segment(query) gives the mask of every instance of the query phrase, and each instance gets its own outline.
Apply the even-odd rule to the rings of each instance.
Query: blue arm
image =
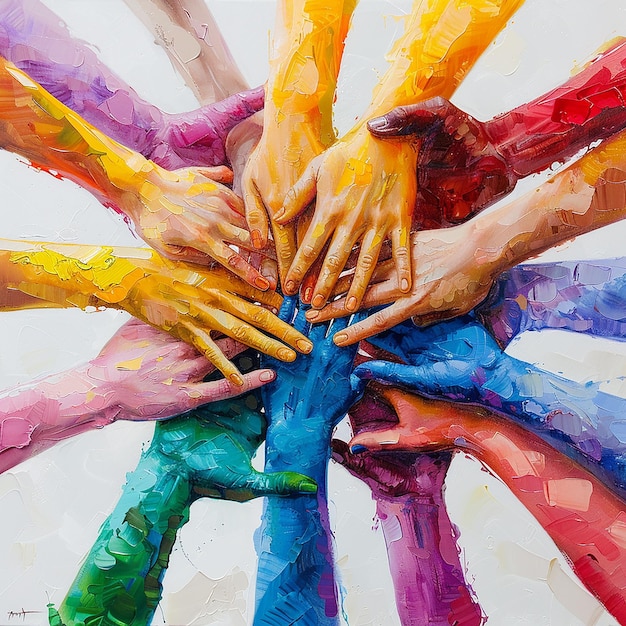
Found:
[[[267,385],[262,394],[268,422],[266,445],[266,472],[287,471],[300,472],[314,479],[318,486],[317,494],[299,496],[287,499],[267,499],[258,541],[257,601],[254,625],[278,626],[295,624],[318,625],[337,624],[338,607],[327,506],[327,468],[330,455],[330,441],[334,426],[344,417],[355,396],[350,386],[350,375],[357,347],[339,348],[332,343],[332,334],[346,325],[346,320],[337,320],[330,331],[328,323],[310,327],[304,317],[304,308],[296,313],[296,299],[287,298],[280,313],[281,319],[294,323],[295,327],[309,336],[315,347],[310,355],[299,355],[294,363],[284,363],[265,358],[262,365],[277,370],[277,380]]]

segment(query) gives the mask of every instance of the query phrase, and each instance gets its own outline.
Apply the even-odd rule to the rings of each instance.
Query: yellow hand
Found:
[[[211,336],[212,332],[222,333],[271,356],[288,361],[295,359],[295,352],[280,342],[260,332],[257,328],[277,337],[302,352],[310,351],[312,343],[255,301],[274,309],[280,307],[281,297],[274,292],[256,290],[221,268],[208,270],[166,260],[150,250],[127,248],[117,250],[94,246],[79,246],[5,241],[5,250],[0,253],[0,261],[5,287],[22,292],[31,296],[66,307],[106,306],[125,310],[136,317],[190,343],[236,384],[240,384],[241,378],[236,369],[219,350]]]

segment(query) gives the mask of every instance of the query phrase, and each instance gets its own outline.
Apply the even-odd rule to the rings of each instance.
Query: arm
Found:
[[[412,145],[402,142],[385,142],[372,137],[366,127],[366,120],[389,110],[390,105],[399,105],[439,96],[449,97],[467,72],[518,7],[523,0],[500,0],[490,3],[487,11],[480,1],[436,0],[428,2],[416,2],[406,25],[404,34],[393,47],[390,56],[393,62],[374,93],[373,100],[363,117],[349,133],[312,163],[289,195],[284,212],[276,219],[281,225],[296,217],[317,196],[315,213],[286,278],[287,293],[293,293],[325,245],[329,246],[311,301],[315,308],[321,308],[327,300],[355,244],[361,244],[354,280],[348,294],[347,307],[352,312],[358,309],[386,237],[391,239],[398,286],[403,294],[411,289],[411,258],[409,254],[409,236],[416,195],[415,171],[418,153]]]
[[[262,396],[268,420],[265,463],[266,471],[294,471],[310,476],[318,485],[318,493],[283,500],[273,499],[266,502],[257,548],[259,555],[255,623],[271,626],[291,625],[299,620],[308,624],[328,625],[337,623],[339,609],[333,568],[331,534],[328,516],[327,489],[327,468],[330,455],[330,440],[333,428],[344,416],[354,397],[349,380],[355,349],[339,350],[326,335],[328,328],[322,324],[310,329],[309,336],[315,346],[311,354],[299,359],[286,368],[276,362],[266,362],[266,366],[277,367],[277,379]],[[295,313],[295,298],[287,298],[281,311],[281,318],[292,319]],[[302,310],[293,322],[297,328],[307,327]]]
[[[482,612],[464,575],[465,568],[460,559],[461,552],[457,543],[458,531],[449,518],[444,497],[444,482],[453,455],[446,451],[431,454],[407,455],[389,453],[381,454],[367,451],[351,452],[347,444],[338,440],[332,440],[333,459],[343,464],[346,469],[369,486],[376,504],[376,512],[385,537],[390,570],[396,595],[396,607],[402,624],[459,623],[468,626],[477,626],[482,623]],[[348,411],[354,435],[392,427],[398,422],[395,414],[379,391],[370,384],[366,389],[363,398]],[[370,353],[374,348],[368,345],[365,350]]]
[[[204,263],[214,258],[252,284],[264,289],[269,287],[268,281],[228,244],[251,247],[250,236],[245,227],[242,203],[233,192],[210,178],[211,172],[198,168],[169,172],[135,152],[112,140],[73,112],[9,62],[0,59],[0,92],[3,96],[3,103],[0,107],[0,145],[29,159],[34,165],[69,178],[90,190],[106,205],[121,211],[132,221],[144,239],[164,255]]]
[[[296,249],[295,230],[293,226],[280,225],[273,219],[282,206],[287,192],[302,174],[310,161],[332,143],[335,137],[332,122],[332,105],[345,38],[356,0],[332,0],[322,3],[311,0],[280,0],[277,4],[277,15],[270,56],[270,74],[266,88],[266,102],[264,112],[263,135],[246,168],[243,187],[247,219],[256,246],[260,248],[267,243],[270,221],[278,254],[280,275],[283,281]]]
[[[138,16],[155,37],[155,42],[164,48],[174,66],[185,79],[201,104],[209,104],[248,88],[246,83],[233,58],[215,20],[205,2],[201,0],[185,0],[173,3],[162,0],[126,1],[127,6]]]
[[[564,84],[532,101],[487,122],[481,122],[442,98],[400,107],[368,122],[369,131],[376,137],[397,140],[401,137],[415,141],[418,147],[418,211],[414,217],[412,229],[435,228],[462,221],[510,192],[518,179],[546,169],[556,162],[563,162],[595,141],[607,138],[626,127],[626,71],[623,66],[626,59],[626,41],[621,39]]]
[[[272,370],[260,370],[244,376],[244,386],[237,386],[225,380],[202,383],[202,379],[215,368],[189,346],[136,320],[131,320],[118,331],[96,358],[86,364],[41,380],[35,384],[4,391],[0,400],[0,473],[65,439],[84,431],[103,427],[119,419],[134,420],[162,419],[188,411],[200,405],[243,393],[274,378]],[[244,350],[244,346],[231,340],[221,340],[217,343],[229,359]]]
[[[626,578],[621,566],[625,557],[622,536],[624,524],[624,503],[591,474],[558,453],[538,437],[518,426],[505,422],[487,413],[445,402],[430,401],[390,388],[384,395],[398,415],[399,424],[391,429],[360,434],[350,442],[353,449],[392,450],[416,452],[438,448],[460,448],[480,460],[504,482],[536,518],[570,561],[577,576],[621,624],[626,620],[624,597]]]
[[[547,328],[563,329],[618,340],[626,339],[626,258],[590,261],[568,262],[541,265],[535,264],[517,266],[503,273],[496,282],[486,301],[477,310],[478,316],[501,346],[506,346],[515,337],[525,331]]]
[[[61,244],[34,244],[4,240],[0,256],[0,304],[2,296],[16,291],[44,302],[46,307],[50,302],[63,307],[107,307],[125,310],[137,318],[162,329],[191,344],[237,385],[242,383],[239,373],[217,347],[210,333],[219,332],[281,359],[293,360],[296,352],[256,330],[254,326],[280,336],[299,350],[311,351],[311,343],[300,333],[278,319],[269,311],[254,303],[258,302],[277,308],[281,300],[277,293],[255,290],[222,269],[204,270],[198,267],[167,261],[148,249],[114,248]]]

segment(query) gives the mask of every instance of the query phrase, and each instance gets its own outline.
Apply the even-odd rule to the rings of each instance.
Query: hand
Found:
[[[209,382],[201,382],[205,376],[215,370],[214,366],[189,345],[137,320],[133,319],[120,328],[95,359],[87,365],[86,374],[90,382],[102,381],[106,388],[102,391],[98,386],[94,391],[106,402],[120,408],[115,418],[129,420],[162,419],[186,412],[203,404],[234,397],[273,380],[275,376],[271,370],[258,370],[243,376],[244,386],[238,386],[225,379]],[[227,359],[245,350],[245,346],[231,339],[220,339],[215,343]]]
[[[511,396],[510,389],[515,380],[513,373],[513,360],[501,350],[482,325],[471,318],[465,317],[422,329],[416,327],[409,321],[371,340],[374,345],[401,358],[405,363],[375,360],[366,362],[355,368],[353,375],[363,381],[372,379],[388,384],[407,387],[416,392],[436,396],[442,396],[467,402],[480,401],[484,393],[507,398]]]
[[[262,395],[267,415],[271,425],[268,445],[276,440],[275,452],[279,451],[283,462],[292,465],[286,458],[292,458],[296,466],[305,461],[308,466],[315,465],[327,452],[332,429],[345,415],[355,399],[356,394],[351,387],[350,373],[357,348],[340,349],[332,343],[330,325],[324,324],[311,327],[306,321],[303,307],[298,312],[295,297],[285,298],[279,317],[288,321],[294,320],[294,327],[307,335],[314,345],[311,353],[300,357],[288,365],[264,358],[261,365],[275,369],[277,377],[275,383],[267,386]],[[347,321],[339,320],[340,327],[344,326]]]
[[[250,287],[221,268],[208,271],[161,259],[155,253],[149,258],[134,258],[130,260],[138,277],[127,290],[117,294],[117,285],[113,290],[117,295],[107,293],[98,295],[110,306],[123,309],[139,319],[164,330],[192,345],[236,385],[242,385],[243,381],[234,365],[230,363],[211,337],[211,332],[219,332],[281,360],[295,360],[296,353],[280,342],[268,337],[253,327],[259,328],[280,338],[300,351],[311,351],[312,345],[308,339],[255,302],[276,308],[280,305],[280,296],[274,292],[261,292]]]
[[[245,402],[241,399],[220,402],[196,410],[190,415],[160,423],[153,445],[153,453],[176,463],[181,475],[190,475],[195,498],[208,497],[240,501],[245,501],[259,496],[276,495],[311,494],[317,491],[316,483],[306,476],[293,472],[260,473],[252,467],[252,458],[265,437],[266,425],[265,419],[259,410],[261,404],[254,406],[254,395],[249,395]]]
[[[203,264],[207,264],[214,259],[253,286],[263,290],[270,288],[270,282],[255,268],[250,265],[231,245],[249,249],[252,245],[243,212],[243,203],[231,190],[211,179],[211,172],[201,168],[191,168],[170,172],[160,168],[155,168],[140,187],[137,194],[132,196],[134,205],[129,211],[138,232],[143,239],[157,251],[168,258]]]
[[[341,346],[349,345],[389,329],[411,317],[418,324],[423,325],[455,317],[467,313],[486,298],[495,279],[505,267],[500,267],[485,250],[472,243],[474,240],[471,221],[451,228],[414,233],[411,237],[411,253],[413,268],[413,279],[410,294],[403,295],[398,288],[393,268],[390,263],[381,264],[374,273],[371,286],[366,293],[362,303],[363,308],[374,307],[393,302],[390,306],[375,313],[363,321],[346,328],[341,334],[335,335],[335,342]],[[349,315],[351,311],[347,306],[347,301],[344,297],[329,304],[320,311],[311,311],[306,315],[310,322],[318,322],[341,316]]]
[[[315,212],[284,281],[285,293],[293,294],[328,243],[328,249],[312,295],[312,306],[320,309],[330,296],[355,244],[361,243],[353,281],[346,298],[346,307],[351,313],[358,309],[377,262],[383,241],[390,236],[400,291],[406,294],[411,286],[411,262],[408,249],[408,240],[416,193],[415,171],[417,156],[413,147],[406,143],[385,142],[371,138],[365,128],[339,141],[311,163],[285,200],[284,211],[275,217],[276,222],[283,225],[298,216],[317,196]]]
[[[282,209],[287,193],[297,181],[313,158],[320,154],[324,148],[314,128],[303,116],[289,115],[278,124],[267,124],[268,113],[266,109],[264,129],[261,139],[248,160],[243,176],[242,185],[247,221],[255,248],[261,249],[267,245],[270,226],[272,230],[278,261],[279,271],[283,284],[287,270],[296,253],[296,229],[294,225],[286,225],[275,220],[276,214]]]
[[[436,228],[462,221],[506,195],[515,187],[518,177],[498,152],[487,131],[487,124],[478,121],[443,98],[438,97],[421,103],[396,108],[384,116],[371,119],[368,123],[369,131],[378,138],[397,140],[400,136],[416,143],[419,152],[417,170],[418,183],[417,206],[412,230]]]
[[[158,131],[152,152],[146,156],[168,170],[172,170],[191,165],[208,166],[222,165],[227,162],[225,145],[228,134],[235,126],[263,108],[264,98],[264,88],[260,87],[255,89],[235,94],[219,102],[208,105],[191,112],[179,114],[170,114],[166,116],[164,126]]]
[[[437,495],[442,486],[445,471],[441,471],[451,459],[435,458],[428,456],[408,460],[405,456],[373,454],[354,444],[351,450],[349,445],[339,440],[332,440],[333,459],[341,463],[349,472],[369,485],[374,493],[390,498],[397,498],[407,495],[416,495],[420,497]],[[397,417],[386,396],[388,392],[385,388],[375,387],[370,383],[362,399],[349,410],[352,428],[355,435],[368,434],[373,430],[388,429],[397,426]]]
[[[477,429],[488,431],[495,427],[494,423],[497,418],[493,418],[491,413],[481,408],[464,406],[440,400],[431,400],[394,388],[389,388],[381,392],[383,396],[397,416],[397,423],[390,428],[360,432],[349,442],[351,453],[358,454],[365,451],[400,451],[416,453],[429,452],[462,446]],[[469,452],[472,445],[467,445]]]

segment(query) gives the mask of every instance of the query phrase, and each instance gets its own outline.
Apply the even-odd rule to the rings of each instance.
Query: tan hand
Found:
[[[296,253],[296,228],[294,224],[279,224],[275,219],[275,215],[282,209],[287,193],[297,181],[313,158],[322,153],[324,147],[310,125],[299,116],[289,116],[278,125],[265,125],[261,139],[249,159],[244,172],[242,184],[247,220],[254,246],[259,249],[266,246],[271,225],[277,256],[280,276],[283,280]]]
[[[360,304],[377,262],[383,242],[388,236],[391,240],[398,280],[403,292],[408,292],[411,284],[410,261],[408,246],[411,219],[416,195],[416,153],[413,146],[400,142],[381,141],[370,136],[367,129],[363,128],[341,140],[312,162],[303,176],[289,193],[283,212],[275,218],[278,223],[285,224],[300,214],[317,196],[315,212],[284,282],[286,293],[294,294],[307,273],[328,244],[328,249],[312,295],[312,303],[315,308],[321,308],[329,297],[355,245],[361,243],[353,281],[345,305],[354,312]]]
[[[413,280],[410,294],[402,294],[398,287],[396,274],[388,261],[377,268],[373,277],[374,284],[367,290],[361,308],[368,308],[394,302],[391,306],[375,313],[363,321],[345,329],[334,338],[337,345],[349,345],[388,329],[412,316],[417,324],[426,324],[455,317],[471,310],[486,297],[501,268],[487,255],[483,256],[473,237],[471,222],[450,228],[419,232],[411,235],[411,254],[413,266]],[[329,304],[320,311],[310,311],[307,315],[308,320],[317,322],[350,314],[345,297]]]
[[[253,247],[243,214],[243,202],[231,190],[215,181],[215,177],[221,173],[219,168],[188,168],[171,172],[157,167],[147,175],[147,179],[133,196],[132,207],[128,212],[132,217],[138,232],[143,239],[161,254],[169,258],[204,264],[214,259],[253,286],[266,291],[270,286],[268,280],[235,250],[232,245],[248,249]]]

